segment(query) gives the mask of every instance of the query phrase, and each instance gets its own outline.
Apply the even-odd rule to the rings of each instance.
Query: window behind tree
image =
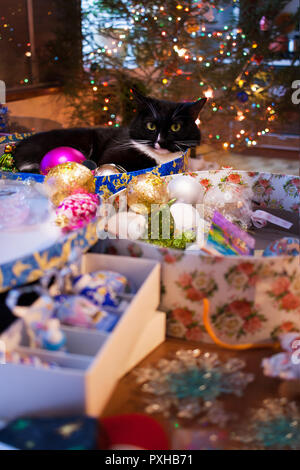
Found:
[[[81,0],[1,0],[0,7],[0,79],[6,82],[7,89],[25,87],[31,85],[45,83],[54,84],[61,84],[69,74],[73,73],[75,67],[79,67],[81,60]]]

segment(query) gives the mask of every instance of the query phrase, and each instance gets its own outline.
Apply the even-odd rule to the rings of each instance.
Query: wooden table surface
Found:
[[[274,350],[267,349],[263,349],[240,351],[225,350],[213,345],[203,344],[174,339],[168,339],[157,348],[140,363],[137,367],[155,364],[159,359],[171,357],[178,349],[199,349],[204,352],[211,351],[217,352],[221,360],[225,361],[230,358],[237,357],[244,359],[246,363],[244,371],[253,373],[255,376],[254,380],[247,386],[242,397],[237,397],[233,395],[229,395],[222,397],[224,405],[228,411],[233,411],[237,414],[237,418],[239,422],[246,418],[247,411],[251,408],[260,406],[265,398],[273,398],[281,396],[285,396],[292,397],[295,393],[295,384],[292,382],[284,382],[274,378],[264,377],[261,364],[263,358],[274,354]],[[135,374],[131,371],[122,378],[118,384],[103,414],[103,416],[144,411],[144,401],[145,395],[140,389],[140,385],[136,384]],[[152,415],[163,425],[167,432],[173,448],[182,449],[178,440],[178,429],[193,429],[194,431],[201,428],[197,423],[190,421],[185,421],[173,419],[166,419],[159,415]],[[228,443],[222,444],[227,448],[232,448],[232,445]],[[230,426],[224,432],[230,431]],[[180,425],[178,428],[178,421]]]

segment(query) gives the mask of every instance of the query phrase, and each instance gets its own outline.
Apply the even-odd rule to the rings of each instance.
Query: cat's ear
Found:
[[[152,114],[154,119],[158,119],[159,118],[156,107],[156,100],[150,97],[145,96],[137,90],[135,88],[131,88],[133,95],[138,106],[140,110],[147,108]]]
[[[205,104],[207,100],[207,98],[202,98],[198,100],[189,104],[188,107],[189,112],[194,121],[197,119],[200,112]]]
[[[137,88],[132,87],[131,90],[132,93],[134,98],[138,105],[140,105],[144,106],[149,102],[149,98],[145,96],[136,89]]]

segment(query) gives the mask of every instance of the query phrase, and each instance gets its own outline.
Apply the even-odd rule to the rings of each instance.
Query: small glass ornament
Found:
[[[41,185],[32,180],[29,179],[25,181],[17,181],[2,179],[4,180],[0,180],[0,230],[8,230],[19,229],[22,227],[34,225],[38,223],[45,222],[48,218],[50,214],[49,207],[49,203],[47,199],[39,190]]]
[[[251,201],[252,191],[246,187],[226,182],[219,185],[218,187],[210,188],[206,193],[203,200],[204,208],[204,215],[205,219],[211,222],[213,218],[213,215],[216,210],[231,222],[239,225],[243,230],[247,230],[251,225],[252,206]]]
[[[123,173],[126,173],[126,171],[121,165],[111,164],[104,164],[95,169],[95,176],[106,176]]]
[[[17,193],[10,194],[4,197],[0,195],[0,229],[10,229],[18,227],[26,222],[30,212],[30,209],[28,203],[24,198],[22,194],[15,192]]]
[[[58,351],[65,350],[66,344],[66,334],[62,331],[59,319],[55,318],[51,318],[42,323],[32,323],[31,327],[34,333],[35,338],[34,343],[34,347],[40,348],[52,351]]]

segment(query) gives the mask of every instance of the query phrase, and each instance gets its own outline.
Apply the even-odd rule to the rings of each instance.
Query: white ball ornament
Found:
[[[131,212],[121,212],[115,214],[111,216],[107,223],[106,231],[110,234],[120,239],[125,239],[136,240],[141,238],[144,234],[147,226],[147,222],[146,218],[142,215]]]
[[[168,187],[169,193],[171,199],[175,199],[179,202],[182,202],[188,204],[201,204],[204,196],[204,191],[201,185],[197,180],[192,177],[188,175],[178,175],[169,182]]]
[[[187,231],[193,231],[197,234],[198,230],[204,229],[204,220],[200,216],[196,209],[190,204],[178,202],[173,204],[170,209],[170,211],[173,217],[175,226],[175,230],[180,233]]]

